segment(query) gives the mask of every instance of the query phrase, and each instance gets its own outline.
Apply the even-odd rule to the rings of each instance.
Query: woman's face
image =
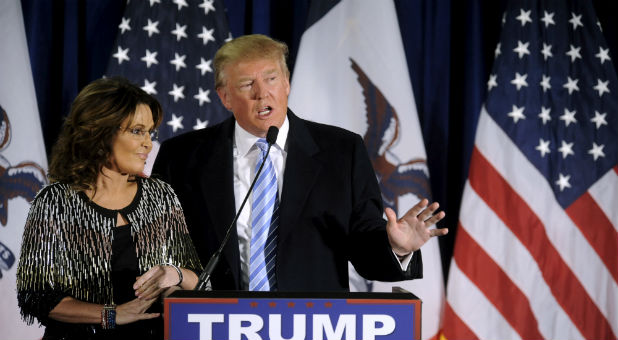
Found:
[[[146,104],[139,104],[136,109],[132,122],[128,118],[123,121],[116,136],[114,138],[112,145],[112,153],[110,158],[109,167],[112,170],[124,174],[128,174],[135,175],[143,172],[147,157],[152,148],[152,144],[150,134],[154,127],[151,110]]]

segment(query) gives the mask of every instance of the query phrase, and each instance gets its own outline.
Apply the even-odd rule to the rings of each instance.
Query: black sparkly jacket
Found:
[[[55,183],[43,188],[34,199],[25,226],[20,259],[17,271],[17,283],[18,303],[24,320],[30,324],[36,319],[44,326],[53,321],[48,318],[48,314],[62,298],[69,296],[82,301],[100,304],[113,304],[113,288],[111,276],[112,229],[116,224],[117,214],[121,213],[131,223],[131,234],[134,240],[140,273],[144,273],[154,265],[168,263],[195,271],[201,270],[201,265],[188,233],[181,205],[171,187],[163,181],[149,178],[139,178],[137,195],[130,205],[118,211],[105,211],[93,203],[81,192],[74,190],[67,184]]]

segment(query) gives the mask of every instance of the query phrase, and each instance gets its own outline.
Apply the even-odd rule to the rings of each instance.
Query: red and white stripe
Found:
[[[444,334],[448,339],[470,338],[493,339],[542,338],[565,339],[615,339],[618,332],[618,215],[618,172],[616,168],[608,172],[583,195],[565,210],[556,202],[551,186],[483,108],[479,121],[468,181],[464,191],[453,261],[450,268],[444,324]]]

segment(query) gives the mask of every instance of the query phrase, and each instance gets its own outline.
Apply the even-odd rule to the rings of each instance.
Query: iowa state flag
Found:
[[[520,0],[511,2],[503,16],[501,40],[496,48],[494,65],[487,85],[488,95],[480,116],[459,218],[459,225],[448,282],[444,332],[448,339],[616,339],[618,327],[618,87],[616,72],[591,2],[586,0],[542,1]]]
[[[379,180],[385,206],[392,207],[400,216],[423,197],[430,198],[429,178],[423,141],[394,5],[392,1],[344,1],[313,1],[310,10],[309,24],[302,37],[293,75],[289,105],[294,112],[307,119],[342,127],[364,136],[365,144]],[[422,248],[424,267],[424,279],[396,283],[366,282],[355,273],[351,273],[351,289],[356,290],[391,291],[392,285],[400,286],[412,292],[423,300],[422,315],[422,339],[435,337],[439,330],[444,298],[444,288],[438,241],[434,238]]]
[[[0,298],[0,323],[1,337],[8,339],[36,339],[42,336],[44,330],[37,325],[27,326],[22,320],[17,306],[16,285],[16,271],[20,253],[23,230],[31,202],[36,194],[47,182],[46,173],[47,163],[30,64],[20,1],[16,0],[0,1]]]

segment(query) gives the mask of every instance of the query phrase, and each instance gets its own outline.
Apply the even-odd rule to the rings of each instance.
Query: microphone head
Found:
[[[276,126],[270,126],[267,133],[266,138],[267,143],[270,145],[274,144],[276,141],[279,130]]]

